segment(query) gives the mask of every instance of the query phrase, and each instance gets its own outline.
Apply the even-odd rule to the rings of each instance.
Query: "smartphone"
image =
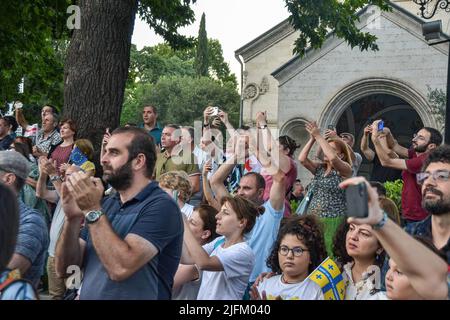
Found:
[[[219,107],[213,107],[213,110],[211,115],[213,116],[217,116],[219,112]]]
[[[356,185],[351,185],[347,187],[345,191],[346,195],[347,208],[346,213],[348,217],[364,218],[368,217],[368,195],[366,185],[365,183],[360,183]]]
[[[378,128],[377,128],[379,132],[383,131],[384,127],[384,123],[382,119],[378,124]]]

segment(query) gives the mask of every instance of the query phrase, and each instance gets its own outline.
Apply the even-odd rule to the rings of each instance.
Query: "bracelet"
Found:
[[[383,216],[381,220],[379,222],[372,226],[373,231],[374,230],[378,230],[382,228],[386,223],[388,219],[387,213],[383,211]]]
[[[266,125],[258,126],[258,129],[263,129],[267,128],[267,124],[264,124]]]

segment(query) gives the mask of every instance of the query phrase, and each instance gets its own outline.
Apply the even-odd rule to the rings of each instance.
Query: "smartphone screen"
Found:
[[[383,131],[384,127],[384,122],[381,120],[378,124],[378,131]]]

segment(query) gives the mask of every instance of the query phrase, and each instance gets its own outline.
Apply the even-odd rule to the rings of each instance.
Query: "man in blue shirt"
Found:
[[[115,129],[107,144],[101,161],[104,172],[103,179],[118,192],[101,202],[104,190],[100,179],[92,178],[81,172],[74,173],[63,183],[61,196],[66,217],[62,233],[57,243],[55,257],[57,274],[64,275],[70,265],[83,266],[84,274],[79,299],[170,299],[174,276],[180,261],[183,237],[183,224],[181,214],[177,205],[151,178],[156,157],[155,146],[152,140],[144,130],[133,127]],[[85,226],[79,237],[79,225],[85,218]]]
[[[37,290],[39,284],[40,278],[43,273],[46,254],[49,242],[48,232],[46,224],[42,215],[37,211],[28,207],[19,199],[19,231],[15,251],[8,265],[8,269],[18,269],[24,279],[29,280]],[[18,152],[10,150],[8,151],[0,151],[0,180],[7,185],[18,195],[23,186],[31,168],[28,160]]]
[[[148,134],[152,136],[156,145],[159,146],[161,145],[161,141],[162,129],[157,122],[158,115],[157,110],[155,106],[150,105],[144,107],[142,112],[143,122],[139,127],[145,129],[148,133]]]

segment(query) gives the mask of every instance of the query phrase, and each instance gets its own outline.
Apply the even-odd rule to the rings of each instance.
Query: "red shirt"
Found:
[[[61,164],[66,163],[68,162],[70,155],[72,151],[73,145],[71,145],[63,147],[60,145],[55,148],[50,157],[52,160],[56,160],[57,166],[57,174],[60,175],[60,168]]]
[[[420,172],[424,162],[428,156],[428,153],[423,153],[418,156],[413,149],[408,149],[408,159],[406,161],[407,170],[402,170],[402,176],[404,184],[402,192],[402,216],[406,219],[416,221],[420,221],[424,219],[428,216],[428,212],[423,209],[421,204],[422,200],[421,187],[417,183],[416,178],[416,174]]]

